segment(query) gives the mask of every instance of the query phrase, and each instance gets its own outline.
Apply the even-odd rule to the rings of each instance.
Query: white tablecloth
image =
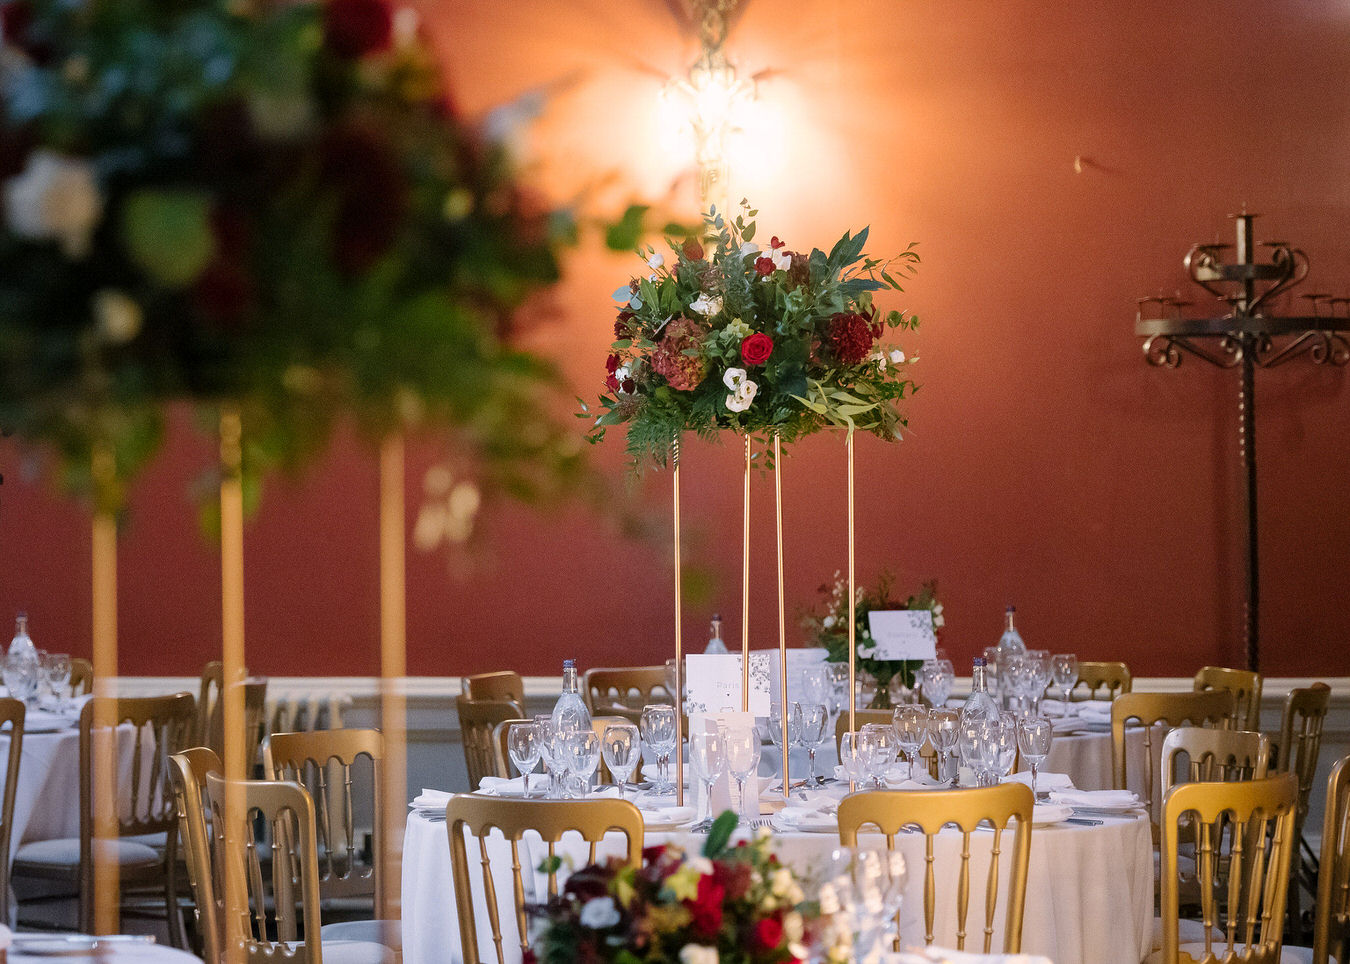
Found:
[[[1101,826],[1062,825],[1036,828],[1033,835],[1022,943],[1024,953],[1046,955],[1057,964],[1138,964],[1150,951],[1153,914],[1153,869],[1150,827],[1144,817],[1106,819]],[[402,887],[404,964],[441,964],[462,959],[458,922],[452,893],[449,845],[444,818],[414,811],[409,817],[404,845]],[[776,835],[776,849],[782,859],[804,875],[820,867],[839,842],[836,834],[788,833]],[[905,938],[922,943],[923,836],[916,834],[898,838],[911,866],[901,924]],[[508,960],[520,960],[511,901],[509,859],[494,859]],[[647,844],[670,840],[696,852],[705,838],[696,835],[649,832]],[[940,849],[958,853],[960,835],[942,836]],[[486,942],[486,906],[476,908],[480,942]],[[973,907],[967,925],[974,931],[983,926],[981,912]],[[536,839],[536,853],[522,855],[522,866],[537,864],[542,851]],[[954,947],[954,934],[946,934],[939,919],[938,942]],[[488,943],[482,944],[484,959],[496,959]],[[493,832],[501,854],[508,852],[505,843]],[[939,875],[952,863],[938,859]],[[613,852],[621,852],[621,837],[615,836]],[[972,867],[972,879],[980,880],[978,864]],[[481,888],[475,887],[475,898],[481,902]],[[976,833],[975,840],[993,836]]]

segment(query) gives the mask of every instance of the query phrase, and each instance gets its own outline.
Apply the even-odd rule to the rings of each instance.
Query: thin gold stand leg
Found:
[[[380,774],[382,805],[376,809],[382,815],[381,838],[384,864],[381,868],[382,893],[376,895],[376,909],[379,919],[398,919],[400,903],[399,890],[406,787],[406,559],[404,481],[404,438],[396,433],[385,438],[380,449],[381,726],[385,744],[385,757]]]
[[[675,628],[675,692],[672,696],[675,708],[675,798],[676,806],[684,806],[683,773],[683,712],[682,611],[682,585],[680,519],[680,441],[678,437],[672,442],[672,474],[673,496]]]
[[[775,479],[776,538],[777,548],[779,647],[781,744],[783,751],[783,772],[782,789],[784,804],[788,803],[790,781],[789,772],[788,709],[787,688],[786,632],[784,567],[780,437],[775,433],[773,440],[774,473]]]
[[[751,438],[747,435],[745,442],[745,458],[743,496],[743,581],[742,604],[742,712],[749,712],[749,634],[748,629],[749,615],[750,557],[750,487],[751,465]]]
[[[118,671],[117,609],[117,526],[114,512],[103,507],[116,482],[115,455],[109,446],[100,443],[93,452],[92,465],[96,502],[91,535],[92,565],[92,657],[96,693],[101,697],[115,697]],[[94,815],[98,815],[95,831],[96,840],[116,837],[116,775],[114,745],[108,735],[115,732],[116,721],[108,710],[109,704],[97,704],[100,713],[94,721],[94,771],[98,776],[92,786]],[[94,880],[93,907],[84,911],[93,917],[80,923],[82,927],[92,925],[93,933],[115,933],[119,928],[120,901],[118,868],[106,847],[94,846]]]
[[[847,516],[848,538],[848,596],[849,604],[848,627],[849,677],[849,732],[856,732],[855,719],[856,687],[856,610],[857,600],[855,586],[855,533],[854,478],[854,434],[850,431],[847,436],[846,446],[847,458]],[[856,789],[851,779],[850,790]]]
[[[223,686],[221,691],[225,774],[231,781],[245,778],[243,690],[239,685],[245,673],[245,655],[242,448],[242,425],[239,410],[228,406],[222,409],[220,420],[220,455],[222,474],[220,491],[221,532]],[[236,786],[227,790],[225,819],[228,826],[240,826],[243,807],[242,788]],[[236,895],[243,892],[243,880],[226,881],[225,894]],[[231,947],[227,955],[231,964],[243,961],[243,948]],[[236,878],[240,871],[232,862],[226,862],[225,873]],[[228,914],[241,912],[240,908],[226,908]]]

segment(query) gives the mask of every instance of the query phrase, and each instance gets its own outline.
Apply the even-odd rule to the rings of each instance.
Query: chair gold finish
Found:
[[[79,930],[93,933],[95,908],[93,853],[96,839],[116,863],[124,900],[129,890],[163,889],[163,904],[171,942],[178,948],[185,944],[177,911],[177,814],[169,781],[168,755],[186,747],[194,722],[194,699],[188,692],[164,696],[133,698],[94,698],[85,703],[79,719],[79,838],[30,841],[16,849],[12,876],[71,882],[78,886]],[[107,779],[96,759],[106,745],[117,758],[117,732],[95,725],[95,720],[109,720],[116,726],[129,725],[133,745],[129,770],[117,766],[112,778],[122,813],[94,813],[92,800],[94,780]]]
[[[1305,886],[1314,895],[1318,885],[1316,860],[1303,835],[1310,804],[1311,792],[1319,760],[1323,726],[1329,707],[1331,689],[1326,683],[1318,682],[1309,687],[1291,689],[1285,700],[1278,742],[1273,749],[1274,765],[1279,772],[1294,772],[1299,781],[1299,801],[1295,819],[1296,851],[1289,890],[1290,938],[1302,938],[1302,891]]]
[[[9,871],[15,801],[21,764],[26,708],[22,701],[11,698],[0,698],[0,727],[9,724],[9,747],[2,804],[0,802],[0,908],[9,908],[10,875]]]
[[[1170,789],[1163,805],[1161,909],[1163,944],[1148,960],[1165,964],[1212,964],[1236,960],[1249,964],[1274,964],[1280,959],[1298,783],[1291,774],[1282,774],[1267,779],[1232,782],[1186,783]],[[1182,945],[1180,938],[1180,898],[1182,887],[1200,889],[1201,940]],[[1182,837],[1194,830],[1196,874],[1182,877]]]
[[[1259,730],[1263,677],[1258,672],[1221,667],[1205,666],[1195,674],[1194,689],[1197,693],[1223,689],[1233,694],[1234,706],[1230,716],[1229,726],[1234,729]]]
[[[533,721],[522,718],[504,720],[498,723],[493,728],[493,743],[495,754],[495,764],[496,772],[511,775],[514,770],[514,766],[511,762],[509,753],[508,734],[511,725],[517,723],[528,723]]]
[[[514,701],[523,707],[525,703],[523,681],[520,675],[513,671],[497,671],[465,677],[461,680],[462,695],[473,700]]]
[[[1165,796],[1172,786],[1187,782],[1230,782],[1238,780],[1265,779],[1269,769],[1270,741],[1266,735],[1259,732],[1179,725],[1164,737],[1161,752],[1162,759],[1160,793]],[[1184,758],[1185,770],[1183,778],[1178,778]]]
[[[1330,957],[1344,964],[1350,951],[1350,756],[1335,762],[1329,777],[1321,844],[1316,911],[1314,926],[1312,964],[1328,964]]]
[[[671,703],[665,680],[665,667],[662,665],[620,668],[592,668],[584,673],[581,691],[591,715],[620,716],[635,724],[640,723],[643,707],[650,703]]]
[[[1031,837],[1034,800],[1030,787],[1012,782],[995,787],[917,792],[874,790],[849,794],[838,806],[839,835],[842,846],[857,846],[859,830],[874,825],[885,837],[887,848],[894,849],[897,835],[907,827],[916,826],[925,834],[924,881],[924,942],[927,947],[935,942],[934,925],[937,897],[934,838],[947,824],[954,824],[962,833],[957,881],[956,950],[965,951],[969,906],[984,906],[983,921],[975,922],[981,929],[983,954],[993,953],[992,940],[999,900],[1000,864],[1009,823],[1016,820],[1009,859],[1011,866],[1006,904],[1002,954],[1020,954]],[[972,834],[979,840],[990,840],[991,858],[981,903],[978,881],[972,883],[970,865]],[[993,835],[975,832],[983,821],[993,826]]]
[[[384,800],[381,774],[385,753],[384,736],[375,729],[336,729],[272,734],[265,750],[265,771],[269,779],[293,782],[307,788],[316,816],[318,889],[322,901],[370,899],[375,917],[388,917],[382,873]],[[368,815],[372,835],[371,862],[363,861],[357,836],[353,786],[369,787],[374,811]],[[357,763],[363,757],[370,763]]]
[[[193,747],[170,756],[170,774],[179,821],[180,839],[193,900],[196,944],[191,950],[205,961],[214,964],[221,961],[221,934],[219,930],[222,910],[218,904],[219,889],[213,879],[209,834],[206,821],[206,778],[208,773],[222,773],[223,767],[217,755],[207,747]]]
[[[1157,841],[1159,826],[1153,802],[1155,790],[1161,770],[1161,758],[1154,743],[1155,727],[1161,724],[1169,729],[1188,723],[1199,726],[1223,726],[1232,715],[1233,697],[1227,690],[1209,692],[1173,693],[1143,693],[1133,692],[1121,695],[1112,702],[1111,723],[1114,789],[1128,789],[1126,729],[1128,723],[1135,722],[1144,728],[1143,802],[1150,815]]]
[[[461,695],[455,699],[470,787],[475,790],[484,776],[510,777],[504,760],[499,760],[497,745],[494,741],[494,728],[505,721],[523,718],[525,714],[520,704],[513,701],[491,700],[473,700]]]
[[[1132,675],[1126,663],[1117,661],[1080,661],[1078,665],[1079,679],[1071,693],[1072,698],[1079,700],[1099,699],[1099,690],[1104,690],[1106,698],[1113,699],[1117,696],[1132,691]],[[1084,695],[1079,693],[1079,687],[1085,687],[1087,691]]]
[[[242,688],[243,695],[243,712],[245,733],[244,748],[245,773],[252,776],[259,757],[259,750],[266,727],[265,710],[267,683],[266,678],[251,678],[232,685]],[[198,726],[205,729],[199,734],[203,739],[201,745],[210,748],[220,757],[224,756],[224,701],[218,694],[205,718],[199,713]]]
[[[93,667],[90,660],[76,657],[70,658],[71,674],[69,683],[72,697],[92,694],[94,687]]]
[[[205,663],[201,674],[196,706],[197,716],[192,739],[195,745],[210,746],[209,740],[210,722],[224,687],[224,669],[222,661],[216,660]]]
[[[497,829],[509,845],[515,916],[521,953],[529,949],[520,843],[527,830],[537,832],[547,847],[548,857],[554,857],[557,845],[567,831],[576,831],[590,845],[586,864],[595,862],[598,843],[612,830],[627,835],[627,863],[634,868],[640,867],[644,828],[641,813],[631,802],[613,799],[588,799],[563,801],[504,799],[462,794],[451,798],[446,810],[456,908],[458,914],[464,964],[481,964],[478,939],[478,922],[475,918],[471,869],[478,865],[497,964],[505,964],[504,940],[487,838],[492,829]],[[558,894],[558,870],[551,866],[547,875],[547,897],[552,898]],[[477,839],[478,851],[471,866],[465,833]]]

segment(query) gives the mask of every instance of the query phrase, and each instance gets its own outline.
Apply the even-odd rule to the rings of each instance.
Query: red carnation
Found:
[[[324,32],[325,44],[341,57],[352,59],[389,47],[392,35],[392,15],[386,0],[328,0],[324,10]]]
[[[763,277],[767,277],[773,273],[775,269],[774,263],[771,258],[766,256],[758,258],[755,262],[755,269],[758,274]]]
[[[684,901],[691,914],[691,927],[694,937],[708,939],[716,937],[721,928],[723,915],[723,902],[726,889],[709,875],[703,875],[698,879],[697,894],[693,901]]]
[[[746,366],[756,366],[765,363],[769,358],[773,348],[773,341],[766,333],[755,332],[744,339],[741,346],[742,360]]]
[[[875,338],[871,324],[865,316],[855,313],[838,313],[831,318],[826,340],[834,354],[841,363],[848,365],[858,364],[865,360],[871,351]]]
[[[771,950],[777,947],[783,938],[783,928],[781,922],[774,917],[770,917],[759,920],[754,927],[754,939],[762,950]]]

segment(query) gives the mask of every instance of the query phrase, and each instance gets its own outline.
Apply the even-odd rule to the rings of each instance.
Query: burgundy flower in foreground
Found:
[[[840,362],[849,365],[858,364],[865,360],[870,353],[875,339],[873,328],[865,316],[855,313],[840,313],[832,316],[827,336],[827,341],[831,349]]]
[[[339,56],[352,59],[389,47],[392,34],[392,14],[386,0],[328,0],[324,7],[324,43]]]
[[[775,268],[773,260],[766,256],[760,257],[755,261],[755,269],[758,275],[762,277],[766,277],[774,272]]]
[[[773,348],[773,341],[767,334],[760,332],[755,332],[744,339],[741,346],[742,361],[748,366],[756,366],[765,363],[769,358]]]
[[[773,917],[761,919],[755,926],[754,933],[756,942],[761,950],[771,950],[777,947],[783,938],[783,928],[781,922]]]

